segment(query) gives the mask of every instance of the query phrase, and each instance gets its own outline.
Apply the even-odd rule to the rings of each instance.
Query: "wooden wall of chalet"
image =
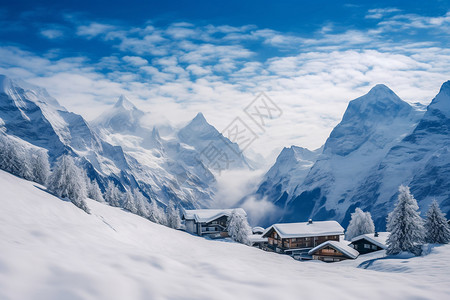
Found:
[[[382,248],[376,245],[371,242],[364,239],[361,239],[357,241],[350,243],[352,244],[354,249],[355,249],[361,254],[365,254],[370,253],[376,251],[382,250]]]
[[[309,237],[295,238],[282,239],[273,228],[268,236],[268,245],[275,245],[279,247],[279,248],[288,249],[312,248],[326,241],[330,240],[339,241],[339,235]]]
[[[343,253],[331,247],[327,246],[313,253],[313,259],[319,260],[327,262],[334,262],[343,260],[348,259]]]

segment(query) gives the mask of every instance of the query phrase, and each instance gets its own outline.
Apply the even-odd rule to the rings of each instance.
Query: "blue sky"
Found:
[[[265,154],[291,144],[312,148],[319,147],[342,116],[348,101],[365,93],[376,83],[385,83],[406,101],[428,103],[444,81],[450,79],[450,6],[448,1],[282,1],[106,1],[19,1],[3,1],[0,10],[0,73],[44,86],[65,106],[91,120],[116,100],[120,94],[125,94],[140,108],[152,113],[149,124],[170,123],[175,126],[187,121],[200,111],[220,130],[226,127],[259,92],[265,91],[283,110],[283,117],[272,122],[254,145],[254,150]]]

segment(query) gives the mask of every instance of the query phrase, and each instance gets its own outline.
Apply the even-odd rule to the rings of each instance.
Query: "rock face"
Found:
[[[426,211],[430,202],[434,198],[439,202],[444,212],[450,214],[450,156],[449,152],[450,138],[450,82],[446,82],[425,112],[406,103],[387,87],[383,85],[377,85],[367,94],[350,102],[341,122],[333,129],[323,148],[323,152],[314,159],[310,168],[304,165],[292,167],[294,160],[286,158],[289,149],[284,149],[272,168],[266,175],[256,193],[259,198],[265,197],[285,209],[281,221],[305,221],[310,218],[323,220],[334,219],[347,226],[351,213],[358,207],[370,211],[379,230],[384,229],[387,215],[393,208],[397,195],[398,186],[402,184],[409,185],[418,202],[422,212]],[[306,174],[304,177],[296,174]]]
[[[90,125],[79,115],[69,112],[63,107],[43,89],[18,80],[14,80],[0,75],[0,134],[13,135],[31,144],[48,150],[50,161],[54,162],[61,154],[68,154],[74,156],[79,164],[83,166],[90,178],[98,181],[102,190],[108,181],[113,181],[123,190],[130,187],[140,189],[149,200],[153,199],[163,204],[172,200],[187,208],[209,207],[215,191],[215,172],[202,162],[200,152],[204,146],[212,142],[216,145],[223,145],[224,150],[230,148],[240,153],[239,147],[223,137],[215,128],[207,123],[201,113],[189,124],[178,132],[173,128],[171,137],[164,138],[160,136],[158,128],[147,128],[142,126],[141,121],[147,114],[137,108],[124,96],[120,96],[116,104],[102,115]],[[240,154],[230,168],[248,168],[245,158]]]

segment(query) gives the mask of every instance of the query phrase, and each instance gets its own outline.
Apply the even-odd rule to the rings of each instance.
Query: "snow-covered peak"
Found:
[[[198,136],[199,137],[201,136],[206,137],[219,136],[219,133],[216,128],[208,123],[204,116],[201,112],[199,112],[192,121],[179,131],[179,135],[186,137],[192,135]]]
[[[117,108],[121,108],[127,110],[133,110],[137,109],[133,103],[124,95],[120,95],[119,99],[118,100],[115,104],[114,107]]]
[[[390,89],[385,85],[379,84],[374,87],[366,94],[350,102],[343,118],[344,121],[357,117],[357,118],[364,117],[365,119],[370,121],[369,117],[375,118],[382,117],[380,118],[395,117],[402,110],[409,110],[411,109],[410,105],[401,99]]]
[[[93,122],[96,126],[116,132],[134,132],[140,129],[140,119],[146,114],[134,106],[129,99],[125,95],[121,95],[118,100],[113,107],[106,111],[101,115]]]
[[[438,110],[448,118],[450,118],[450,81],[446,81],[448,82],[443,83],[439,92],[433,100],[429,106],[429,110]]]
[[[190,123],[191,126],[206,126],[210,125],[207,121],[203,114],[204,113],[199,112],[195,117]]]
[[[43,109],[43,106],[50,106],[55,109],[62,110],[66,109],[60,105],[56,99],[50,96],[46,89],[41,87],[30,84],[22,80],[16,79],[12,79],[4,75],[0,75],[0,92],[8,95],[12,99],[13,99],[18,106],[24,105],[23,101],[25,100],[31,101]]]
[[[383,148],[390,142],[399,136],[398,132],[389,128],[402,128],[402,132],[408,129],[411,124],[411,120],[416,118],[414,109],[407,103],[401,99],[391,90],[386,85],[378,84],[366,94],[350,102],[344,115],[341,121],[332,131],[325,145],[324,153],[331,153],[345,156],[346,155],[357,149],[369,140],[379,148]]]

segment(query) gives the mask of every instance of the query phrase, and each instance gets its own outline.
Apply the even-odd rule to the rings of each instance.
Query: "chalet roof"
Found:
[[[315,221],[311,223],[310,222],[294,223],[283,223],[275,224],[271,226],[264,231],[263,236],[266,236],[273,228],[281,238],[289,238],[306,237],[317,236],[336,235],[340,235],[344,234],[344,229],[338,222],[334,221]]]
[[[233,210],[235,210],[240,214],[246,216],[246,212],[241,208],[236,208],[234,209],[207,209],[187,210],[183,210],[183,215],[184,219],[189,220],[194,220],[198,223],[207,223],[223,216],[229,216],[232,214]]]
[[[360,235],[356,237],[354,237],[351,241],[352,243],[360,240],[364,239],[378,246],[383,249],[386,249],[387,247],[386,242],[388,237],[390,233],[388,232],[378,232],[378,237],[375,237],[374,233]]]
[[[339,251],[345,255],[353,259],[357,258],[359,256],[359,252],[356,250],[350,247],[345,243],[341,242],[328,240],[312,249],[307,254],[312,255],[317,251],[327,246],[329,246]]]
[[[252,230],[253,233],[257,233],[258,232],[263,233],[265,229],[263,227],[257,226],[255,227],[253,227]]]
[[[268,238],[263,238],[261,234],[253,234],[248,236],[250,240],[252,243],[263,242],[267,242],[268,240]]]

